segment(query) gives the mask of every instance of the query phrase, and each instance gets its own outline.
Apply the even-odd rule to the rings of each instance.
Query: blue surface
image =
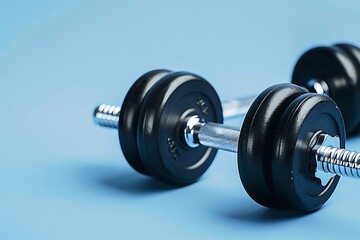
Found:
[[[303,1],[296,4],[283,1],[197,1],[186,0],[170,3],[166,1],[39,1],[15,1],[0,2],[0,178],[0,239],[209,239],[284,238],[301,239],[325,236],[329,239],[351,236],[356,237],[360,225],[358,203],[360,196],[360,182],[350,179],[342,179],[333,197],[320,211],[307,215],[299,215],[293,212],[268,210],[256,204],[246,195],[239,181],[235,154],[220,152],[210,169],[200,181],[190,186],[176,189],[135,173],[126,163],[119,147],[117,133],[94,126],[91,117],[94,105],[104,102],[120,104],[132,82],[144,72],[156,68],[193,71],[208,79],[218,91],[222,99],[255,94],[272,84],[289,81],[294,63],[302,52],[315,45],[346,41],[360,44],[360,1]],[[360,150],[360,137],[347,140],[348,149]]]

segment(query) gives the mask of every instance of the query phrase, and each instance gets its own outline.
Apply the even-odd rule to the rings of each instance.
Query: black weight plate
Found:
[[[274,208],[281,208],[285,206],[282,199],[278,197],[274,189],[271,176],[271,168],[272,154],[276,128],[281,117],[284,111],[293,100],[300,95],[306,93],[306,89],[290,84],[278,84],[268,88],[259,95],[251,106],[246,115],[240,134],[238,150],[238,167],[241,180],[245,189],[252,199],[264,206]]]
[[[138,128],[137,133],[137,141],[140,153],[143,163],[150,174],[154,177],[164,182],[172,184],[181,185],[189,184],[197,180],[208,168],[211,164],[218,150],[201,146],[195,148],[191,148],[186,145],[184,141],[184,126],[187,118],[196,114],[208,122],[222,123],[223,120],[221,103],[213,87],[204,79],[196,75],[185,72],[176,72],[168,75],[162,80],[161,84],[155,86],[153,90],[146,97],[140,111]]]
[[[314,164],[315,159],[311,157],[311,140],[314,134],[321,132],[334,136],[338,136],[340,140],[340,147],[345,148],[345,130],[342,116],[340,111],[332,99],[331,100],[328,96],[310,93],[301,95],[297,98],[288,106],[279,122],[275,136],[275,144],[273,153],[272,170],[272,176],[275,189],[278,195],[285,203],[288,207],[303,211],[311,212],[318,209],[329,199],[336,187],[339,180],[339,176],[332,177],[330,181],[323,186],[319,180],[315,176],[315,171],[311,168]]]
[[[339,107],[343,115],[347,132],[350,135],[358,126],[360,120],[358,113],[360,108],[359,101],[359,92],[357,68],[349,54],[348,55],[339,44],[339,46],[325,47],[318,47],[311,49],[303,54],[295,65],[292,78],[292,83],[306,87],[310,79],[319,79],[325,81],[329,87],[329,95],[336,103]],[[355,115],[359,117],[353,117]]]
[[[171,72],[167,70],[153,70],[141,76],[132,86],[128,92],[126,96],[122,105],[120,115],[119,117],[118,132],[121,148],[124,155],[129,164],[137,171],[143,174],[148,175],[148,173],[144,167],[141,160],[138,149],[136,137],[137,126],[139,119],[139,114],[143,101],[145,97],[153,86],[157,84],[164,76]]]
[[[352,134],[356,132],[360,127],[360,103],[360,90],[360,49],[357,47],[351,44],[341,43],[342,44],[338,44],[334,45],[334,46],[339,48],[346,52],[352,61],[356,71],[356,76],[353,80],[353,84],[354,88],[353,87],[354,95],[353,101],[350,107],[348,108],[352,107],[350,111],[354,122],[358,122],[357,123],[356,127],[354,127],[354,131],[351,132]]]

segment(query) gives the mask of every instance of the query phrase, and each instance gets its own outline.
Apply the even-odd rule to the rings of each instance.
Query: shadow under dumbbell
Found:
[[[149,194],[156,193],[178,189],[180,187],[173,186],[159,181],[150,177],[143,176],[131,170],[125,170],[117,167],[107,166],[99,166],[99,163],[94,166],[87,166],[81,169],[81,173],[86,180],[94,183],[101,187],[113,190],[127,193],[140,195],[143,194]]]
[[[103,186],[111,188],[122,191],[125,191],[130,193],[141,194],[160,192],[172,190],[179,188],[159,181],[155,179],[141,176],[135,176],[132,174],[127,175],[120,175],[110,176],[99,181]],[[124,178],[126,179],[124,182]]]
[[[291,219],[295,219],[308,215],[306,213],[293,210],[289,209],[283,210],[273,209],[263,208],[259,206],[259,209],[254,210],[252,211],[248,211],[233,213],[228,215],[229,219],[244,221],[262,223],[288,221]]]
[[[248,222],[262,224],[266,224],[277,223],[300,219],[300,218],[311,215],[311,213],[303,212],[291,209],[273,209],[267,208],[257,204],[251,200],[239,202],[239,199],[235,198],[234,200],[222,203],[216,211],[216,214],[223,218],[227,221],[236,222]]]

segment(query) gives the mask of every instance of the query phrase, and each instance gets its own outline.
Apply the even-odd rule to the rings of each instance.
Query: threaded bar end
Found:
[[[355,152],[330,146],[321,146],[316,152],[316,157],[318,171],[319,170],[329,173],[335,174],[340,176],[344,176],[356,178],[360,178],[360,153]]]
[[[93,116],[94,123],[100,126],[109,128],[113,128],[117,129],[119,120],[120,110],[121,110],[120,106],[104,104],[102,104],[95,108]]]

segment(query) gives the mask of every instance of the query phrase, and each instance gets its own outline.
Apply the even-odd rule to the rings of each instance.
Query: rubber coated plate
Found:
[[[155,86],[153,90],[147,95],[141,108],[138,129],[138,144],[141,157],[146,168],[150,174],[160,180],[168,183],[182,185],[191,183],[197,180],[208,168],[211,164],[218,150],[201,146],[195,148],[191,148],[186,145],[183,138],[186,119],[191,116],[197,114],[207,122],[223,123],[221,103],[213,87],[204,79],[196,75],[185,72],[176,72],[168,75],[162,80],[161,84]]]
[[[354,87],[353,89],[354,93],[354,100],[353,100],[355,104],[352,104],[348,107],[352,109],[348,111],[350,111],[352,115],[351,117],[355,123],[356,127],[351,132],[351,134],[357,133],[360,127],[360,104],[356,104],[360,102],[360,49],[354,45],[342,43],[343,44],[336,44],[335,47],[337,47],[341,49],[348,54],[354,65],[356,70],[356,76],[353,83]]]
[[[338,136],[340,140],[340,147],[345,148],[345,131],[342,116],[337,106],[328,96],[308,93],[300,96],[293,101],[288,107],[284,113],[278,125],[275,137],[275,144],[273,153],[272,170],[272,174],[275,190],[280,198],[285,202],[288,207],[297,209],[303,211],[314,211],[318,209],[329,199],[336,187],[339,180],[339,176],[335,176],[323,187],[320,181],[315,176],[315,172],[310,170],[315,160],[312,156],[310,142],[315,133],[320,131],[333,136]]]
[[[292,78],[292,82],[297,85],[306,86],[309,80],[314,79],[319,79],[325,81],[329,87],[329,95],[336,103],[339,107],[343,115],[347,132],[349,135],[358,127],[360,120],[360,103],[359,105],[360,94],[358,61],[355,61],[354,55],[350,54],[349,48],[344,45],[336,45],[332,47],[319,47],[311,49],[302,55],[296,64]],[[359,53],[352,49],[351,52],[358,55]]]
[[[278,122],[287,106],[297,97],[302,94],[306,93],[306,89],[290,84],[279,84],[268,88],[259,95],[251,106],[244,120],[239,139],[238,154],[238,165],[240,177],[244,187],[248,194],[258,203],[264,206],[275,208],[279,208],[286,207],[281,198],[279,198],[274,190],[271,175],[271,156],[273,149],[275,132]]]
[[[136,138],[137,134],[137,126],[139,118],[138,115],[144,99],[153,86],[157,84],[161,78],[168,74],[171,71],[165,70],[155,70],[147,73],[140,77],[132,86],[128,92],[122,105],[121,112],[120,112],[118,133],[121,147],[124,155],[129,164],[137,171],[142,174],[149,175],[142,163],[138,150],[137,142]]]

